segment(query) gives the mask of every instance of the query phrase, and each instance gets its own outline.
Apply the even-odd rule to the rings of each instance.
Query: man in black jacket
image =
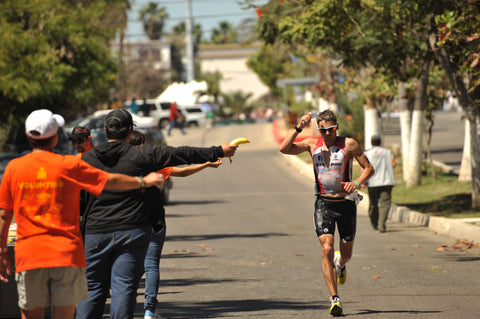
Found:
[[[143,266],[152,227],[150,218],[145,208],[144,198],[147,192],[140,190],[133,191],[104,191],[98,197],[88,194],[87,206],[84,215],[85,221],[85,251],[89,299],[78,304],[76,319],[89,319],[102,318],[105,304],[111,286],[111,303],[110,312],[111,318],[133,318],[138,285],[143,272]],[[108,143],[100,145],[82,156],[83,160],[94,166],[109,172],[122,173],[134,176],[142,176],[151,171],[157,171],[167,166],[207,162],[234,155],[237,147],[226,143],[220,146],[213,146],[209,148],[157,146],[150,145],[134,146],[128,143],[133,127],[132,115],[124,109],[115,109],[106,116],[105,129]]]

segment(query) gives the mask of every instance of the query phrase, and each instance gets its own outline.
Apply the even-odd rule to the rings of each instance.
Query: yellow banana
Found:
[[[237,145],[241,144],[250,143],[250,141],[246,138],[237,138],[233,140],[228,144],[233,145]],[[230,157],[229,156],[230,164],[232,163],[232,158]]]
[[[233,145],[237,145],[246,143],[250,143],[250,141],[246,138],[237,138],[233,140],[228,144]]]

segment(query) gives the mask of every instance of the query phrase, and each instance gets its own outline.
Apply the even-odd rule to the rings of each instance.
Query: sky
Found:
[[[212,29],[218,26],[220,21],[228,21],[233,27],[237,27],[243,20],[248,18],[257,19],[254,9],[244,10],[236,0],[191,0],[192,6],[193,24],[201,24],[204,34],[202,40],[210,39]],[[142,23],[139,19],[139,12],[141,8],[150,2],[154,2],[158,3],[160,8],[165,7],[169,17],[166,21],[164,32],[169,33],[173,27],[185,20],[187,13],[187,0],[162,0],[158,1],[148,0],[132,0],[132,8],[128,14],[128,19],[126,39],[127,42],[145,41],[149,39],[144,35]],[[265,4],[267,0],[262,1],[258,0],[255,4]]]

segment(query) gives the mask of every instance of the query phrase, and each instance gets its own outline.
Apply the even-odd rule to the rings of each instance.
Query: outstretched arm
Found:
[[[152,172],[144,177],[129,176],[129,175],[114,173],[110,173],[106,184],[105,185],[104,189],[126,190],[135,189],[154,186],[161,187],[164,181],[163,175],[161,175],[155,172]]]
[[[171,176],[184,177],[189,176],[198,172],[208,167],[211,167],[216,168],[222,164],[222,159],[220,158],[215,162],[208,162],[201,164],[188,166],[186,167],[173,167],[172,171]]]

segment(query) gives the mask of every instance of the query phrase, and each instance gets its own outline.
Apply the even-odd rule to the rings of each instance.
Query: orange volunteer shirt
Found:
[[[13,210],[17,225],[17,240],[15,246],[15,262],[16,272],[20,272],[33,269],[55,267],[85,267],[83,242],[79,227],[80,190],[83,189],[96,195],[101,193],[108,179],[108,173],[93,167],[78,157],[69,155],[64,156],[51,152],[33,152],[11,161],[6,168],[0,188],[0,207],[9,210]]]

